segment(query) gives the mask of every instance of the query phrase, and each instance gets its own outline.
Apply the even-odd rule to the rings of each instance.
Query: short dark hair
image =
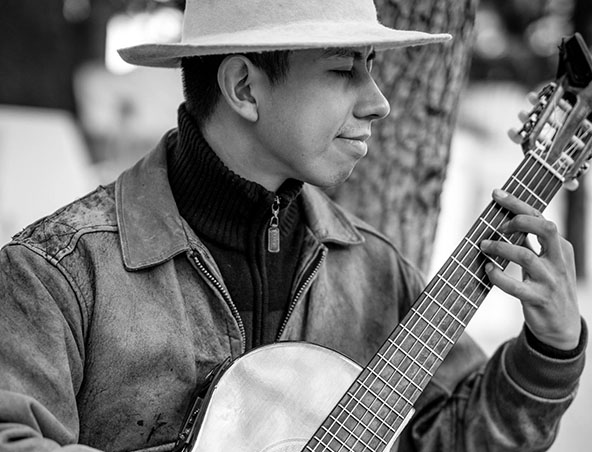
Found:
[[[228,55],[210,55],[182,58],[181,63],[183,87],[187,109],[194,119],[200,128],[213,113],[221,94],[217,79],[218,68],[222,62]],[[289,70],[289,50],[282,50],[258,53],[248,53],[244,54],[254,65],[264,71],[272,84],[277,84],[285,80]]]

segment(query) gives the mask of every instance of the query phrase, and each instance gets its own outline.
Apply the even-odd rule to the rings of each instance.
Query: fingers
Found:
[[[500,189],[494,189],[492,195],[493,199],[499,204],[512,212],[516,214],[522,214],[531,215],[536,217],[540,217],[542,216],[541,212],[536,209],[528,204],[520,200],[516,197]]]
[[[569,242],[560,236],[557,227],[553,222],[546,220],[538,210],[517,198],[500,190],[494,190],[493,197],[498,204],[512,214],[498,229],[502,240],[483,240],[480,244],[481,250],[490,257],[498,257],[518,265],[522,268],[523,278],[519,280],[504,272],[490,262],[486,264],[485,269],[490,282],[505,292],[519,299],[522,303],[525,321],[535,336],[545,343],[558,348],[568,350],[575,347],[579,338],[580,321],[576,290],[575,267],[573,248]],[[535,235],[541,246],[541,250],[538,254],[526,243],[519,245],[513,243],[509,236],[515,233]]]
[[[484,240],[481,243],[481,250],[486,254],[503,258],[520,266],[523,271],[535,279],[545,278],[548,273],[546,266],[540,264],[538,255],[529,248],[498,241]],[[490,281],[496,285],[498,281],[502,283],[508,278],[499,270],[500,275],[495,275],[500,279],[492,279],[490,276]],[[488,277],[490,272],[495,267],[487,265]],[[512,291],[513,295],[518,296],[511,287],[507,287]],[[503,287],[499,286],[503,291],[506,285],[505,283]]]
[[[571,244],[561,237],[555,224],[545,219],[539,211],[514,196],[496,189],[493,194],[494,199],[499,205],[516,215],[507,220],[498,230],[503,236],[508,236],[513,233],[532,234],[536,236],[542,248],[538,254],[526,243],[518,245],[508,240],[481,240],[480,249],[487,255],[504,259],[521,267],[524,275],[523,280],[519,281],[506,274],[498,268],[490,264],[486,265],[486,271],[491,283],[497,286],[502,290],[524,301],[531,301],[549,299],[549,295],[555,289],[572,280],[568,275],[574,274],[573,251]]]
[[[500,190],[494,190],[493,195],[494,201],[516,215],[504,223],[499,229],[500,233],[507,234],[517,232],[536,235],[541,247],[541,255],[544,254],[552,258],[557,258],[561,253],[561,239],[556,225],[543,217],[540,211],[520,200],[514,196]],[[533,253],[531,252],[525,254],[520,254],[518,257],[522,259],[530,259]]]

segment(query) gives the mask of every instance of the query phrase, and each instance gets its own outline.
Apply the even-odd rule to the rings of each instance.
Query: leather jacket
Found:
[[[167,179],[165,141],[111,185],[103,186],[18,233],[0,252],[0,451],[57,451],[123,450],[166,451],[172,449],[194,390],[215,366],[227,358],[237,358],[244,352],[244,328],[214,260],[177,211]],[[583,351],[570,360],[556,360],[531,349],[523,334],[503,345],[489,361],[466,334],[452,350],[417,403],[417,414],[400,439],[400,451],[541,450],[552,442],[560,417],[574,396],[583,361]],[[335,205],[318,190],[305,185],[302,194],[308,225],[290,308],[277,340],[305,340],[337,350],[364,366],[410,307],[423,285],[421,276],[385,237]]]

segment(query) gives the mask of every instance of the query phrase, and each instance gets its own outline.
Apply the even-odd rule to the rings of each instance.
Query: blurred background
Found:
[[[134,68],[121,61],[115,49],[138,43],[179,40],[184,0],[3,0],[0,18],[0,245],[5,243],[24,226],[103,183],[107,183],[152,148],[166,130],[175,127],[177,108],[182,99],[179,70]],[[502,185],[522,158],[521,149],[506,137],[506,130],[519,126],[518,111],[530,109],[525,94],[554,78],[557,65],[557,46],[563,37],[578,31],[592,44],[592,3],[587,0],[480,0],[471,69],[462,97],[452,148],[432,266],[434,274],[490,199],[491,188]],[[574,244],[577,251],[580,304],[588,324],[592,326],[592,291],[589,274],[592,260],[592,238],[587,225],[591,208],[589,183],[583,182],[578,192],[559,194],[546,214]],[[522,317],[518,303],[495,289],[469,326],[469,331],[488,353],[521,329]],[[577,400],[567,413],[559,436],[551,451],[585,451],[592,445],[592,413],[589,408],[592,397],[592,372],[588,365]]]

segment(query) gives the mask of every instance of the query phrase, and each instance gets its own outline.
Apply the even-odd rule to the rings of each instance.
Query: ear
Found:
[[[261,71],[256,67],[252,63],[248,58],[242,55],[230,55],[223,60],[218,70],[217,76],[218,82],[222,95],[231,109],[248,121],[252,122],[256,122],[259,117],[257,94],[259,90],[257,85],[262,82],[261,75]]]

